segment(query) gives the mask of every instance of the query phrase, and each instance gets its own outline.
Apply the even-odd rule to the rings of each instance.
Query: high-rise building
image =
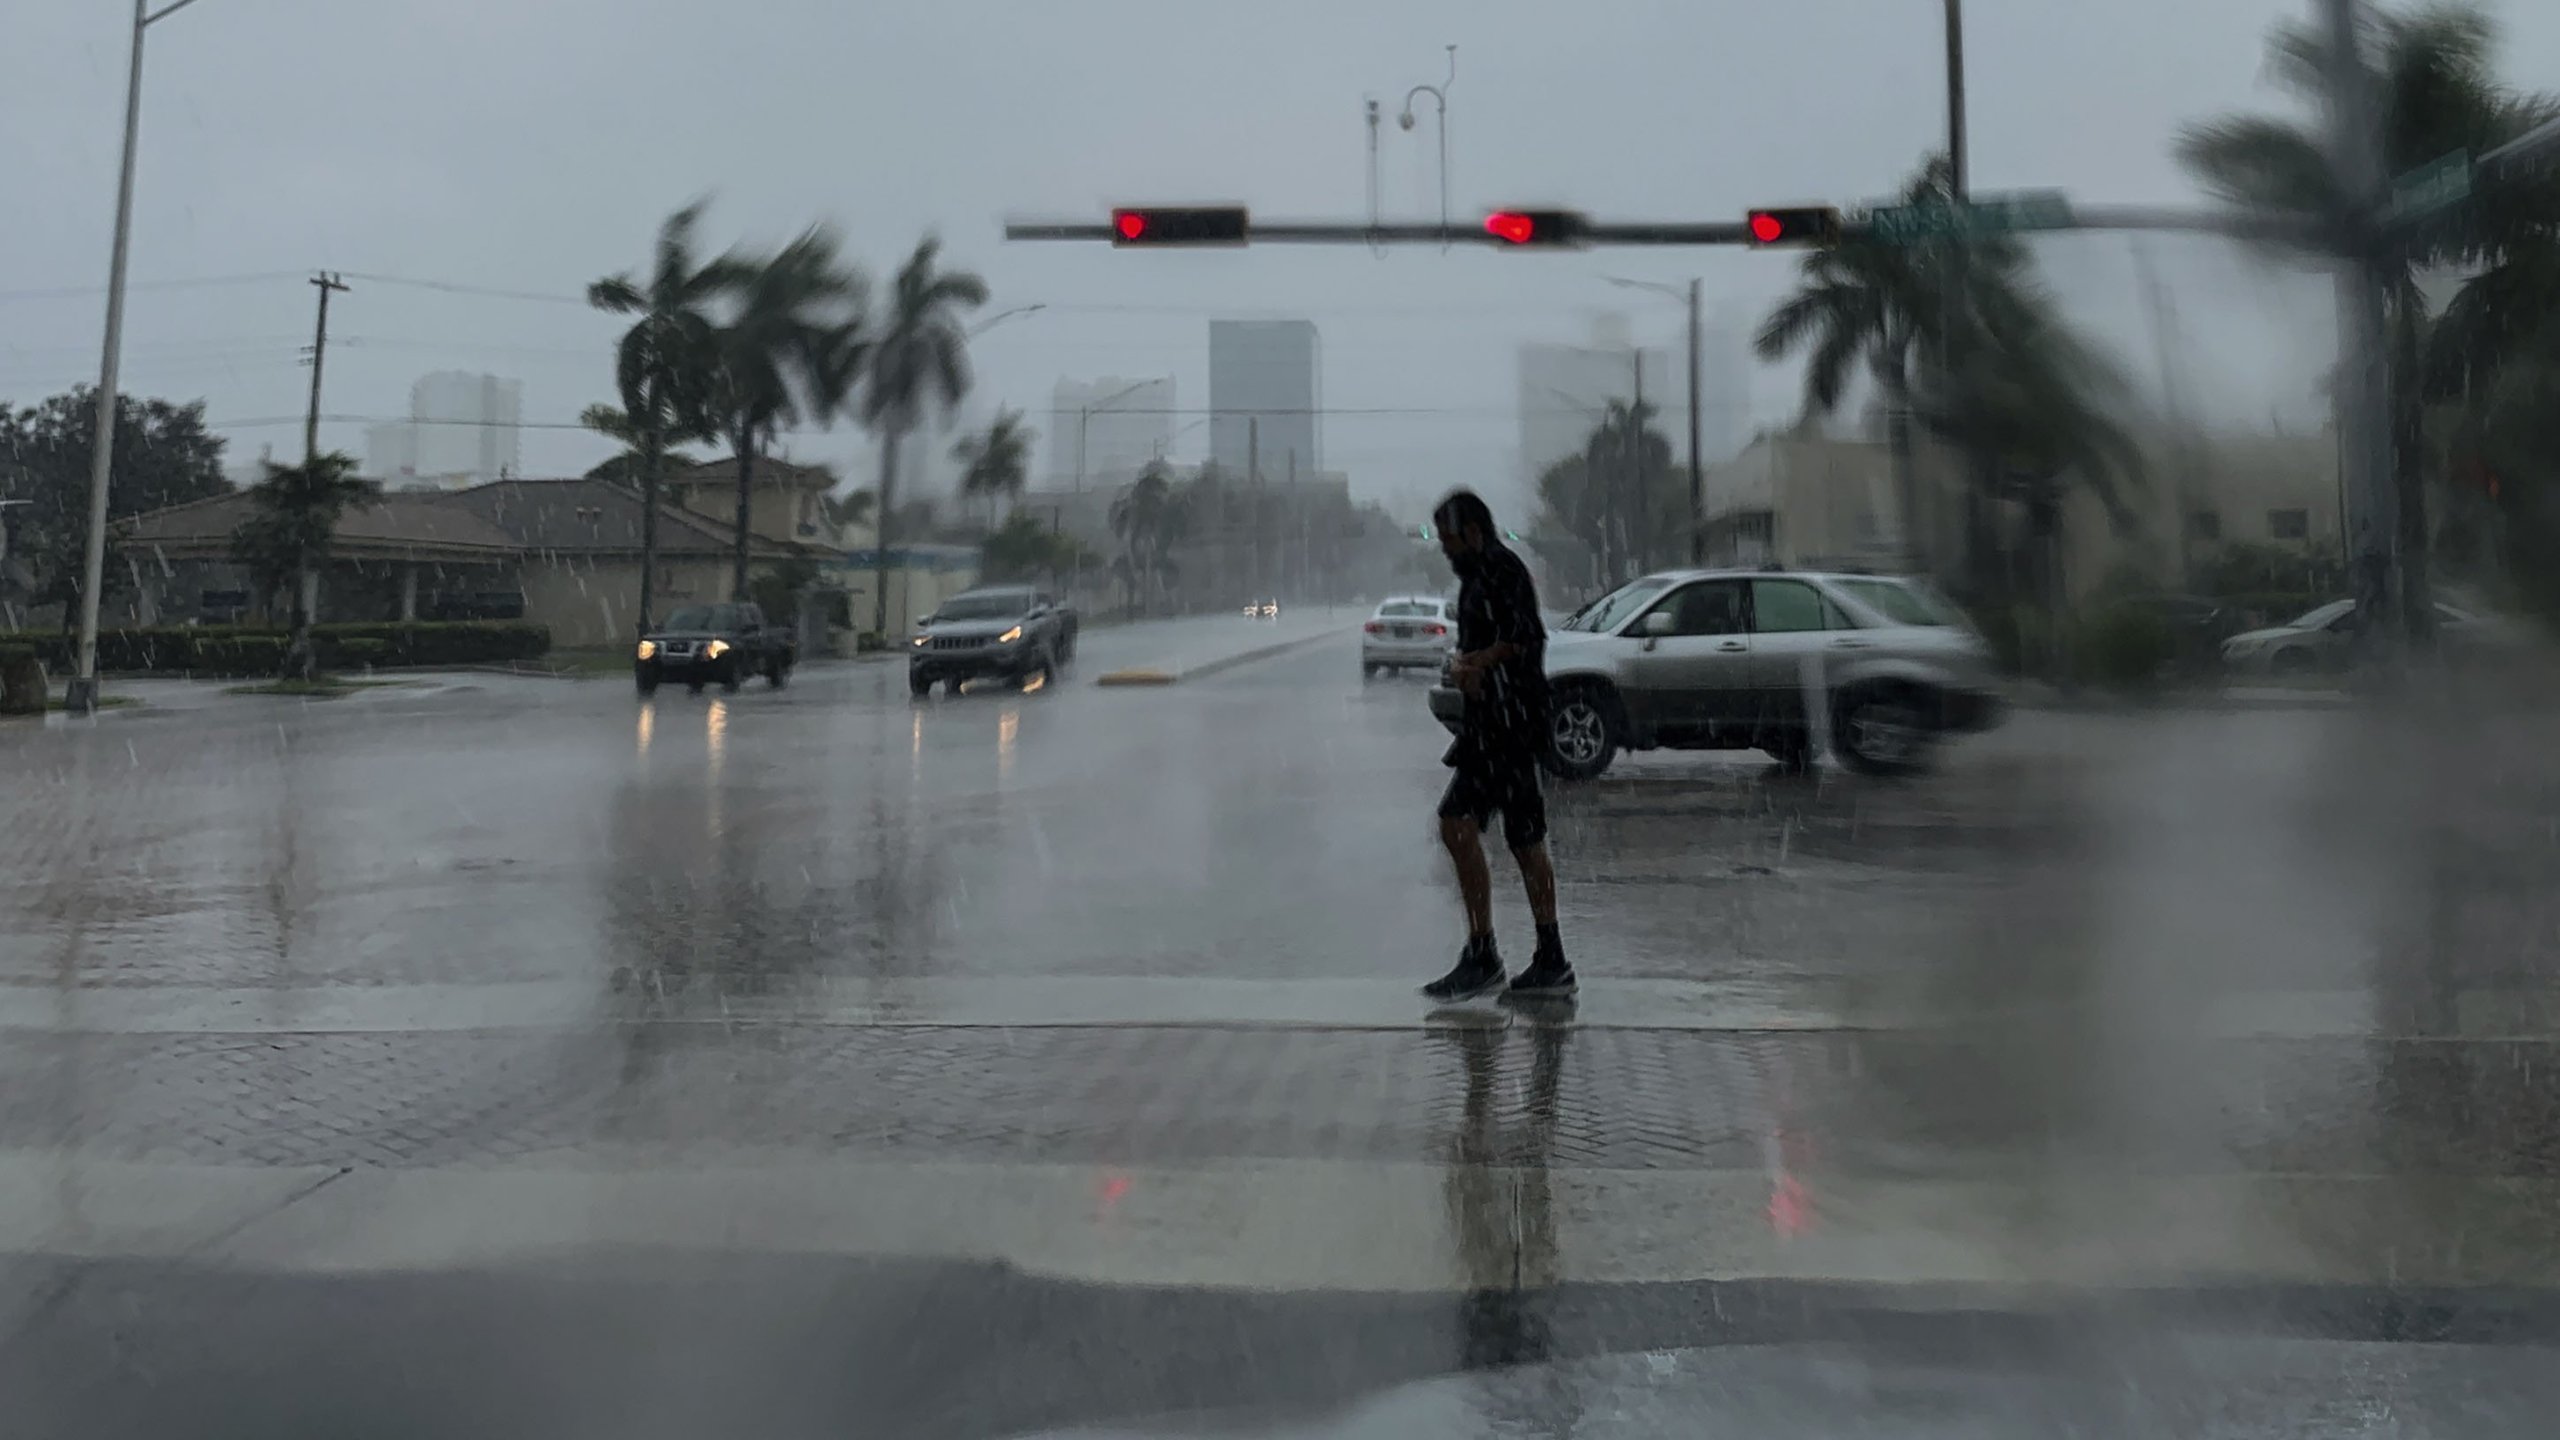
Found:
[[[394,483],[425,483],[456,489],[513,475],[519,467],[522,383],[494,375],[441,371],[419,379],[413,387],[408,421],[371,426],[367,433],[367,470],[375,477]]]
[[[1249,462],[1257,462],[1263,480],[1284,480],[1292,471],[1304,477],[1322,470],[1322,392],[1320,339],[1314,323],[1302,320],[1210,321],[1210,362],[1211,458],[1230,475],[1247,476]]]
[[[1175,385],[1171,377],[1144,378],[1105,377],[1087,381],[1060,379],[1054,388],[1052,413],[1046,441],[1052,488],[1072,490],[1081,473],[1089,489],[1097,482],[1124,483],[1152,459],[1168,453],[1173,432]]]

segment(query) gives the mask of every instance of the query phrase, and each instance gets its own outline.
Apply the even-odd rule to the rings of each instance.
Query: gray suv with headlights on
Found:
[[[1046,684],[1073,658],[1079,625],[1073,609],[1030,587],[998,586],[971,590],[949,598],[920,622],[910,640],[910,692],[920,699],[939,681],[956,695],[972,680],[991,679],[1030,688]]]
[[[1881,775],[1917,772],[1941,736],[1997,724],[2002,708],[1989,649],[1950,602],[1919,581],[1861,574],[1767,570],[1688,570],[1641,577],[1585,607],[1549,632],[1545,666],[1551,685],[1549,769],[1568,780],[1599,776],[1621,750],[1760,748],[1795,770],[1812,760],[1817,726],[1826,726],[1833,753],[1853,769]],[[1444,682],[1430,693],[1432,713],[1455,730],[1466,698]]]

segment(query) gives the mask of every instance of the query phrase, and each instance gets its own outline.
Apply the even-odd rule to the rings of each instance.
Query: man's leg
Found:
[[[1557,925],[1555,879],[1550,857],[1542,840],[1523,848],[1514,849],[1513,853],[1520,869],[1534,922],[1542,931]]]
[[[1440,816],[1441,838],[1452,859],[1462,897],[1470,943],[1492,935],[1491,884],[1489,867],[1481,841],[1481,824],[1471,816]],[[1552,910],[1552,884],[1550,880],[1550,915]]]

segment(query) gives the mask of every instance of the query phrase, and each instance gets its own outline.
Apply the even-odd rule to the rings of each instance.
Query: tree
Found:
[[[357,462],[344,452],[323,452],[301,466],[266,465],[266,477],[251,489],[252,510],[233,533],[233,556],[251,570],[267,593],[286,588],[291,596],[291,636],[285,667],[287,676],[308,681],[316,674],[316,656],[311,638],[313,580],[326,562],[338,523],[347,507],[380,494],[376,482],[354,478]]]
[[[2399,603],[2413,632],[2422,634],[2433,611],[2428,602],[2425,413],[2429,369],[2440,392],[2474,383],[2517,333],[2491,316],[2512,314],[2508,304],[2560,230],[2560,187],[2543,181],[2484,184],[2465,203],[2402,223],[2377,250],[2385,293],[2394,484],[2404,565]],[[2364,12],[2359,52],[2379,111],[2383,168],[2396,175],[2456,151],[2481,154],[2556,113],[2553,99],[2510,94],[2494,76],[2495,25],[2483,12],[2466,4],[2398,12]],[[2271,71],[2280,85],[2309,102],[2316,114],[2299,120],[2259,115],[2228,116],[2188,126],[2177,145],[2178,156],[2216,196],[2253,212],[2294,220],[2305,233],[2334,234],[2351,221],[2354,198],[2335,167],[2316,113],[2329,91],[2330,49],[2325,32],[2288,22],[2270,36]],[[2461,316],[2438,341],[2432,366],[2425,299],[2416,282],[2422,268],[2449,263],[2479,267],[2447,314]]]
[[[1652,426],[1655,407],[1612,400],[1580,451],[1548,465],[1537,479],[1539,513],[1531,529],[1568,538],[1588,552],[1604,582],[1613,585],[1678,554],[1685,554],[1689,514],[1685,476],[1674,467],[1671,441]]]
[[[997,501],[1018,498],[1027,484],[1028,449],[1034,433],[1023,425],[1021,411],[1001,410],[983,433],[964,436],[953,445],[952,456],[965,466],[958,488],[962,496],[987,500],[990,531],[993,527]]]
[[[880,441],[879,514],[873,628],[885,633],[889,565],[895,527],[897,463],[900,444],[932,407],[946,411],[964,397],[972,381],[961,314],[985,303],[989,293],[985,282],[972,272],[937,270],[938,237],[926,235],[897,273],[882,323],[869,346],[861,415]]]
[[[845,400],[844,382],[863,347],[862,278],[839,263],[840,242],[830,229],[815,225],[770,257],[731,255],[717,263],[731,306],[727,320],[714,333],[718,361],[712,404],[735,457],[737,485],[732,585],[733,598],[748,598],[754,461],[779,427],[805,418],[822,418]]]
[[[639,280],[626,271],[591,284],[588,300],[597,309],[638,317],[616,344],[615,377],[623,416],[635,443],[642,507],[640,594],[636,618],[640,633],[651,627],[661,486],[667,448],[682,441],[715,438],[719,428],[713,405],[718,356],[714,323],[707,309],[733,278],[725,264],[696,265],[694,230],[704,206],[698,201],[669,217],[661,226],[649,275]]]
[[[638,489],[642,482],[641,436],[626,414],[619,408],[598,403],[587,405],[578,418],[582,426],[623,444],[625,450],[590,468],[584,477]],[[661,458],[666,465],[677,468],[690,468],[701,463],[697,457],[682,451],[669,451]]]
[[[1189,531],[1188,511],[1164,460],[1150,460],[1133,484],[1112,503],[1108,518],[1113,534],[1121,540],[1122,554],[1113,567],[1126,586],[1131,610],[1136,611],[1153,593],[1160,578],[1167,572],[1171,548]]]
[[[1028,581],[1045,577],[1053,583],[1058,575],[1074,568],[1083,557],[1083,549],[1077,542],[1051,529],[1032,514],[1016,512],[987,535],[981,547],[984,576],[989,581]]]
[[[85,558],[96,407],[95,387],[80,387],[18,410],[0,403],[0,499],[27,501],[6,511],[10,558],[30,572],[32,605],[61,605],[66,635],[76,620]],[[115,414],[116,431],[108,510],[110,521],[230,492],[222,467],[223,439],[205,430],[203,402],[181,405],[120,395]],[[112,551],[102,573],[105,593],[117,590],[122,569]]]

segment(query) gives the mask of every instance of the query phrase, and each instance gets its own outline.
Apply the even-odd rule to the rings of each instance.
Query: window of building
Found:
[[[2219,541],[2222,535],[2221,518],[2217,511],[2200,510],[2189,513],[2186,519],[2185,530],[2186,538],[2192,541]]]
[[[2290,509],[2273,509],[2267,513],[2270,538],[2281,541],[2300,541],[2309,538],[2308,513],[2307,509],[2294,508]]]

